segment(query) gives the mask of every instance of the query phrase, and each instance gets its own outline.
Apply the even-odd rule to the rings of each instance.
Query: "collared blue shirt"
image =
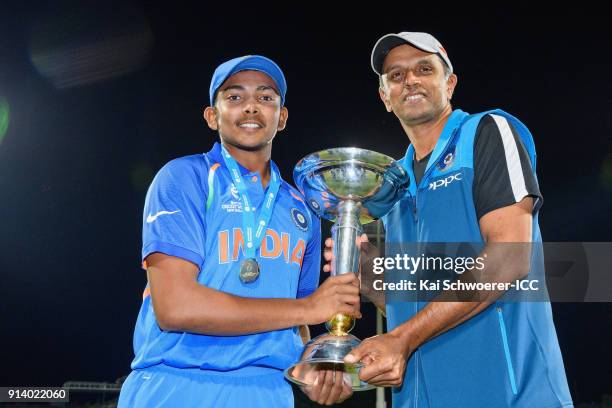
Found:
[[[200,270],[197,279],[199,284],[237,296],[257,298],[299,298],[311,294],[318,285],[320,266],[320,221],[307,207],[299,192],[283,180],[272,216],[257,255],[261,273],[256,282],[244,283],[239,278],[240,263],[245,258],[241,200],[222,159],[220,146],[217,142],[210,152],[176,159],[168,163],[158,172],[147,193],[143,218],[143,237],[142,260],[155,251],[184,259],[197,265]],[[216,336],[191,333],[162,331],[158,326],[148,290],[145,291],[134,334],[135,357],[131,368],[143,368],[162,363],[178,368],[197,367],[208,370],[228,371],[250,366],[284,369],[298,360],[303,348],[297,327],[243,336]],[[239,166],[247,186],[250,199],[258,212],[265,194],[260,175]]]

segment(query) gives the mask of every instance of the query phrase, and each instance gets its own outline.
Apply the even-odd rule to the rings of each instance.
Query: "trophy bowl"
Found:
[[[308,155],[299,161],[294,170],[294,181],[309,205],[317,215],[333,222],[332,232],[334,260],[332,264],[331,276],[347,273],[357,273],[359,266],[359,249],[356,244],[356,239],[364,232],[362,226],[385,215],[405,193],[409,183],[409,178],[405,170],[391,157],[372,151],[356,148],[333,148]],[[355,323],[353,317],[338,313],[325,322],[328,332],[313,339],[305,345],[304,351],[299,362],[284,371],[287,379],[301,386],[311,386],[321,370],[330,370],[341,373],[343,381],[352,386],[354,391],[368,390],[375,387],[360,380],[358,376],[362,363],[347,364],[342,360],[352,349],[360,344],[360,340],[349,334]]]
[[[383,154],[359,148],[333,148],[308,155],[299,161],[294,170],[294,180],[298,188],[306,198],[309,205],[319,216],[333,222],[337,219],[340,203],[347,200],[361,203],[359,216],[360,224],[364,225],[385,215],[404,194],[409,182],[408,175],[398,162],[392,158]]]

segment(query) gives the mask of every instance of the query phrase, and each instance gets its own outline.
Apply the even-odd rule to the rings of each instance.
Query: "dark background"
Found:
[[[445,45],[459,79],[452,105],[470,113],[498,107],[518,116],[533,132],[538,152],[538,175],[545,202],[541,212],[541,228],[545,241],[610,241],[612,197],[612,145],[610,24],[604,13],[596,11],[554,10],[537,16],[529,9],[454,10],[432,3],[429,8],[385,2],[333,10],[331,3],[290,8],[265,3],[201,5],[169,6],[170,2],[81,3],[77,2],[4,2],[0,15],[0,367],[0,385],[60,385],[67,380],[114,381],[130,371],[132,334],[146,275],[140,268],[141,212],[148,183],[159,168],[171,158],[209,150],[216,137],[204,124],[200,111],[207,105],[209,80],[215,67],[227,59],[251,53],[269,56],[283,68],[288,82],[287,106],[290,113],[287,129],[277,135],[272,156],[288,181],[297,160],[310,152],[336,146],[357,146],[379,151],[397,158],[403,156],[408,141],[394,116],[386,112],[377,95],[377,77],[370,69],[370,51],[377,38],[391,31],[428,31]],[[604,394],[612,394],[612,305],[604,304],[553,304],[555,320],[571,390],[576,402],[601,401]],[[375,333],[372,312],[358,325],[357,336],[364,338]]]

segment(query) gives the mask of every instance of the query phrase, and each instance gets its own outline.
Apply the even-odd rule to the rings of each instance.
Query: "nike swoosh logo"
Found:
[[[147,223],[151,223],[155,221],[159,216],[164,215],[174,214],[180,212],[180,210],[175,210],[177,211],[170,211],[172,212],[166,211],[160,211],[158,212],[154,215],[149,214],[147,217],[146,221]]]

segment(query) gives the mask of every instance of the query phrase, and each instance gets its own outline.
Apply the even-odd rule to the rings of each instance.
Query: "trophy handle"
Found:
[[[361,203],[351,200],[344,200],[338,207],[338,215],[337,220],[332,227],[333,252],[334,258],[332,265],[331,275],[334,276],[349,273],[358,273],[360,253],[359,249],[356,244],[358,237],[362,234],[363,230],[360,221]],[[339,336],[347,335],[353,328],[355,324],[355,320],[353,317],[339,313],[326,322],[326,328],[330,333]]]

